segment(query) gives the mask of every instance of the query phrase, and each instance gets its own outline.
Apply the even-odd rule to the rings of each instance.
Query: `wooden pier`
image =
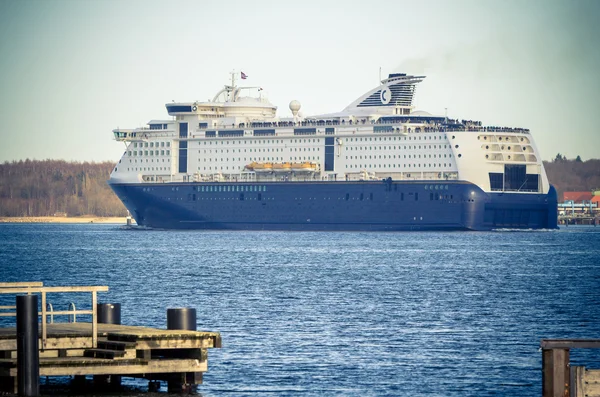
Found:
[[[600,370],[596,369],[588,369],[583,366],[574,366],[570,365],[570,349],[596,349],[600,348],[600,339],[543,339],[541,342],[542,356],[542,397],[600,397]]]
[[[219,333],[184,330],[160,329],[136,326],[97,323],[95,296],[93,310],[78,312],[92,315],[92,322],[46,323],[51,313],[40,313],[43,319],[40,328],[39,373],[40,377],[64,376],[74,376],[79,379],[83,376],[92,375],[95,383],[118,386],[122,376],[144,378],[153,381],[167,381],[170,390],[180,390],[202,382],[202,374],[207,371],[207,349],[221,347],[221,338]],[[16,328],[0,328],[0,391],[17,393],[17,335]],[[22,287],[7,287],[7,283],[0,283],[0,293],[22,293]],[[45,294],[49,288],[54,292],[61,292],[59,287],[42,287],[37,285],[29,288],[31,293],[39,292]],[[83,288],[93,289],[98,287],[65,287],[69,293],[69,288],[76,288],[78,292]],[[73,310],[53,314],[73,315]],[[9,316],[15,313],[0,313],[0,315]],[[13,307],[3,306],[0,309],[8,310]]]

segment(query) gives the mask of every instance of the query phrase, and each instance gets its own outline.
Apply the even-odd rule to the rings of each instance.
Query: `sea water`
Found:
[[[166,327],[166,308],[196,307],[199,330],[220,331],[224,347],[209,350],[209,369],[197,391],[204,396],[285,395],[320,396],[483,396],[488,395],[541,396],[541,338],[600,338],[600,227],[569,227],[554,231],[441,232],[373,233],[181,231],[135,230],[116,225],[1,224],[0,229],[0,281],[42,281],[49,286],[78,285],[108,285],[109,292],[99,294],[99,302],[122,303],[122,324]],[[77,301],[78,308],[90,308],[89,295],[65,294],[49,298],[55,310],[66,310],[70,301]],[[573,364],[599,368],[600,350],[572,350]],[[139,392],[146,389],[147,381],[124,379],[124,384]]]

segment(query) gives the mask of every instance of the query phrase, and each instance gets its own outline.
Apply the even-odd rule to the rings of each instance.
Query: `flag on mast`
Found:
[[[248,76],[242,71],[241,72],[241,79],[247,79]]]

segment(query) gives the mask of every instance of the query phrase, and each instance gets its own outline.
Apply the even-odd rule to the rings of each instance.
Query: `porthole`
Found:
[[[459,148],[459,145],[455,145],[455,148]]]
[[[461,158],[462,156],[462,154],[458,154],[458,157]]]
[[[486,149],[489,149],[489,145],[486,145]]]
[[[489,157],[489,155],[486,155],[485,158],[488,159]]]

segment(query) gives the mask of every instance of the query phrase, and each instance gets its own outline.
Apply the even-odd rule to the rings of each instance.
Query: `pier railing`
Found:
[[[47,322],[49,314],[47,308],[47,293],[91,293],[91,310],[76,310],[56,311],[52,310],[51,315],[65,315],[74,316],[78,314],[84,315],[88,314],[92,316],[92,347],[96,349],[98,340],[97,303],[97,292],[108,292],[108,286],[75,286],[53,287],[44,287],[42,282],[16,282],[14,283],[0,282],[0,294],[8,294],[12,295],[41,293],[41,311],[37,314],[41,316],[41,329],[42,337],[41,346],[43,351],[46,347],[47,339]],[[0,317],[16,317],[16,306],[0,306]]]

